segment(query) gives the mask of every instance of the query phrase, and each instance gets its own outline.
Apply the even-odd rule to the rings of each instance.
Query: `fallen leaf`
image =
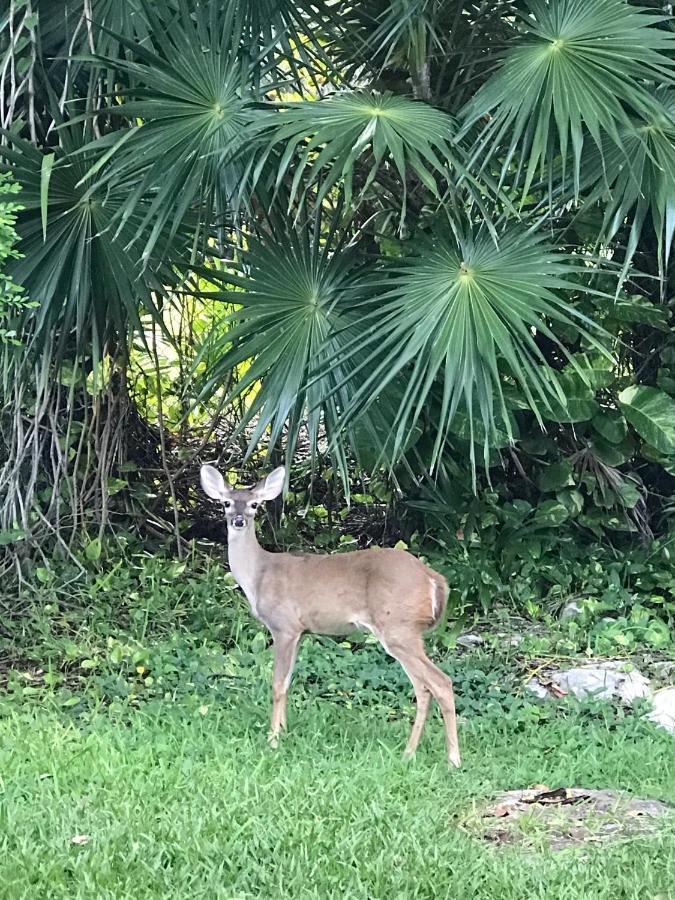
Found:
[[[505,817],[510,815],[511,809],[510,805],[504,804],[498,804],[492,811],[491,815],[495,817]]]
[[[89,835],[74,835],[71,839],[71,843],[77,845],[85,845],[89,843],[90,839]]]
[[[528,802],[545,803],[559,803],[567,799],[567,792],[565,788],[558,787],[560,788],[548,789],[537,793],[533,799]]]

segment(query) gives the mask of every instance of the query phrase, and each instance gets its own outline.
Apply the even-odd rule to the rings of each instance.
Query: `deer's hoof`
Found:
[[[276,733],[270,733],[268,736],[268,744],[271,749],[278,749],[279,745],[279,735]]]

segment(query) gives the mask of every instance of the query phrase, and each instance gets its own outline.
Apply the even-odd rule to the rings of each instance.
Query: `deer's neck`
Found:
[[[269,554],[261,548],[257,540],[253,523],[249,527],[242,529],[228,528],[228,556],[230,571],[239,585],[246,595],[253,609],[254,614],[256,614],[256,597],[257,587],[265,560]]]

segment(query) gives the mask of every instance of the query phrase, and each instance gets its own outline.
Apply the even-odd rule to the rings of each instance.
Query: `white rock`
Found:
[[[580,606],[575,602],[573,601],[566,604],[561,613],[560,618],[562,621],[579,617],[583,612]]]
[[[471,633],[467,633],[458,637],[455,642],[460,646],[469,647],[484,644],[484,639],[479,635]]]
[[[654,709],[647,717],[656,724],[675,735],[675,686],[669,686],[654,693],[653,697]]]
[[[540,698],[543,699],[549,696],[547,689],[535,678],[531,678],[526,684],[525,687],[530,691],[535,694]]]
[[[632,703],[635,699],[649,697],[652,693],[650,681],[637,670],[623,671],[625,663],[621,661],[608,661],[602,664],[581,666],[558,672],[548,673],[544,679],[557,687],[563,692],[573,695],[580,699],[590,695],[605,699],[617,698],[626,703]],[[526,687],[541,697],[549,696],[549,691],[535,678],[531,678]]]
[[[620,671],[621,662],[610,662],[599,665],[579,667],[556,673],[552,676],[552,680],[563,690],[580,698],[591,695],[606,699],[616,697],[626,703],[631,703],[636,699],[651,696],[650,681],[637,670],[628,672]]]

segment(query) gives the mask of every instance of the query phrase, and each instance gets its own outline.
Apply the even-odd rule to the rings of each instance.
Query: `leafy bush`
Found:
[[[173,520],[195,502],[183,464],[227,450],[229,466],[285,455],[336,469],[348,494],[357,468],[384,481],[391,467],[407,494],[433,469],[448,467],[454,482],[478,481],[481,460],[495,483],[500,451],[510,469],[504,503],[527,502],[542,529],[570,520],[599,540],[623,532],[666,534],[675,467],[675,383],[671,296],[675,137],[672,79],[675,38],[666,16],[625,0],[474,4],[424,2],[356,5],[339,18],[328,3],[170,0],[94,3],[77,0],[31,13],[16,3],[0,23],[7,101],[0,166],[22,185],[22,259],[11,261],[17,280],[41,302],[40,316],[24,309],[22,330],[31,337],[29,358],[3,386],[8,446],[19,443],[24,418],[32,422],[40,441],[22,444],[21,463],[38,477],[0,476],[2,529],[20,528],[26,540],[71,528],[98,535],[133,507],[137,521]],[[122,467],[132,463],[147,480],[142,496],[134,496]],[[441,484],[442,500],[462,515],[451,488]],[[529,478],[544,498],[517,481]]]
[[[17,212],[22,208],[15,198],[20,189],[19,185],[11,181],[7,174],[0,174],[0,343],[17,343],[16,321],[22,311],[34,308],[35,304],[28,301],[20,286],[14,283],[8,273],[8,260],[18,258],[19,254],[15,246],[19,238],[15,229]]]

